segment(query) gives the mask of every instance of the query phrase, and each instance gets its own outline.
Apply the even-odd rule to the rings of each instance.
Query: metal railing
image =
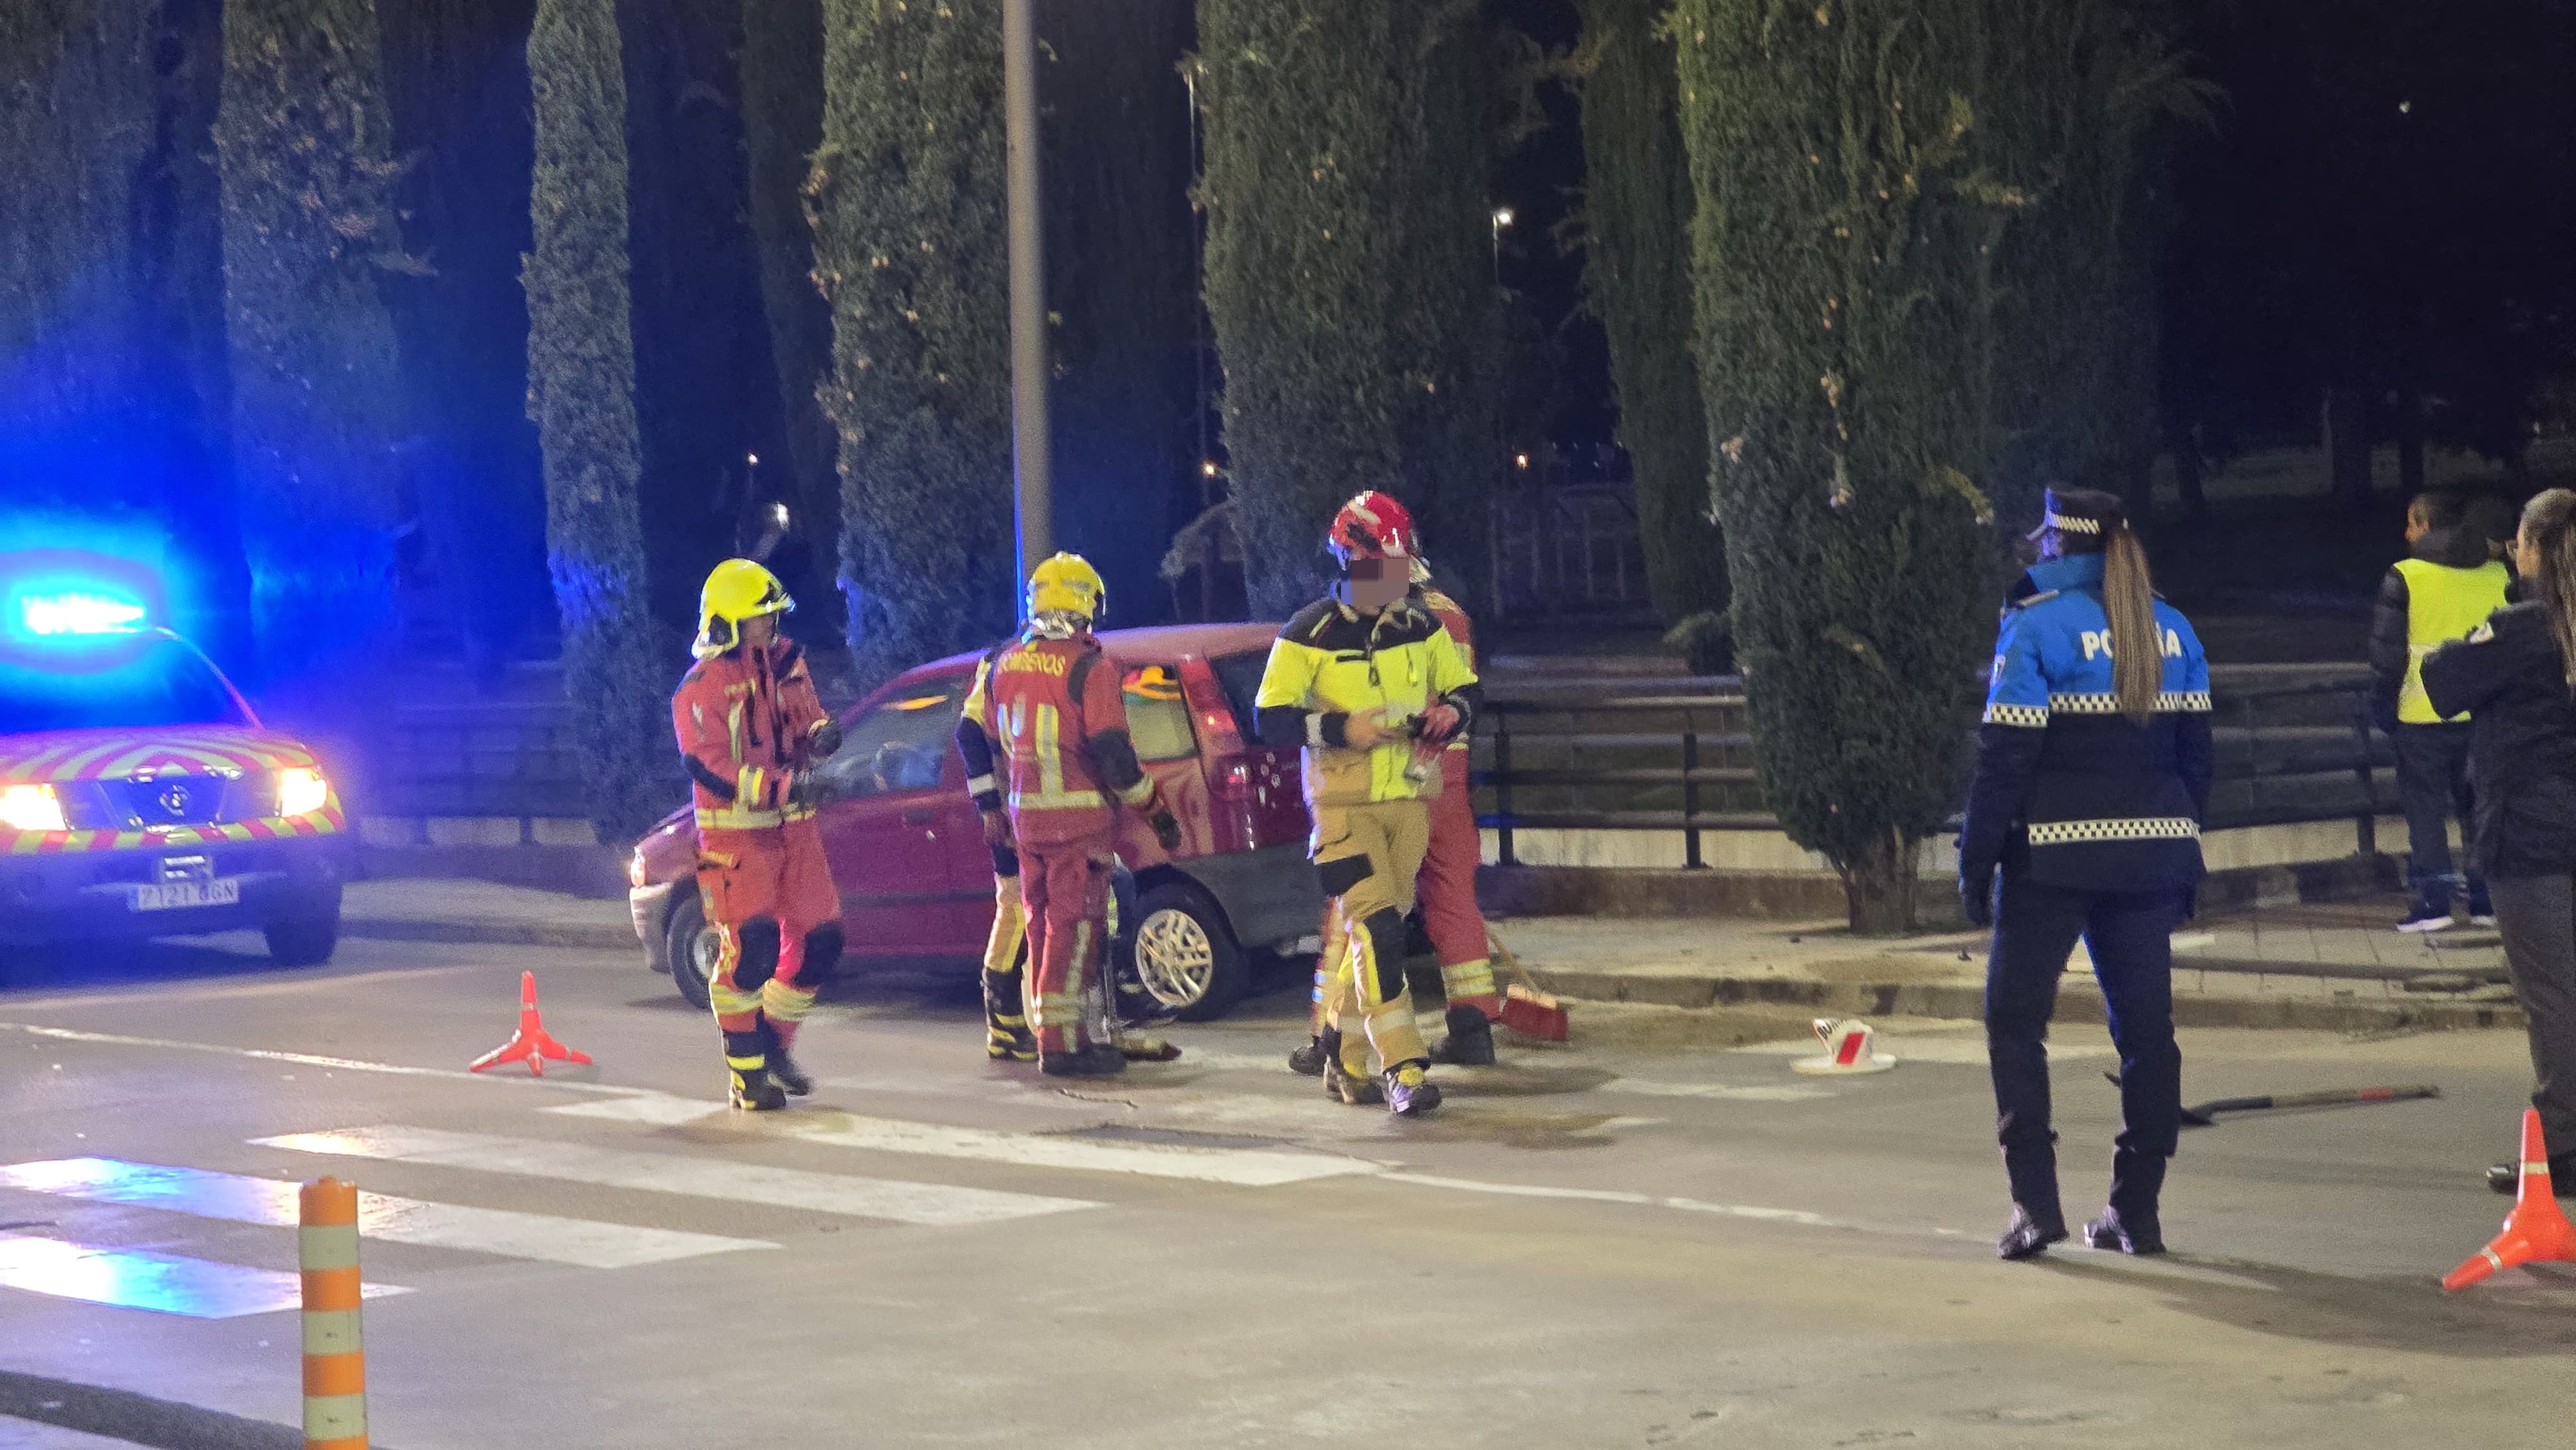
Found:
[[[1484,711],[1473,782],[1478,792],[1478,824],[1496,832],[1499,863],[1518,865],[1515,836],[1529,830],[1680,832],[1686,869],[1706,869],[1702,836],[1711,831],[1777,831],[1780,824],[1761,799],[1744,696],[1733,681],[1705,690],[1660,689],[1631,696],[1580,691],[1490,699]],[[2376,853],[2378,817],[2398,810],[2392,792],[2381,789],[2390,751],[2368,725],[2366,680],[2355,678],[2222,690],[2215,696],[2215,777],[2207,828],[2221,829],[2351,820],[2358,854]]]

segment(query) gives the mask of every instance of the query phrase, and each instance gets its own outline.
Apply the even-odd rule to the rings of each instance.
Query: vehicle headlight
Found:
[[[59,797],[52,785],[20,783],[0,787],[0,823],[19,831],[32,832],[61,832],[68,829],[67,820]]]
[[[327,803],[330,789],[328,781],[318,770],[304,767],[291,767],[279,771],[277,781],[277,809],[281,817],[305,816],[320,811]]]
[[[627,872],[627,877],[632,888],[641,889],[649,883],[649,870],[641,845],[631,854]]]

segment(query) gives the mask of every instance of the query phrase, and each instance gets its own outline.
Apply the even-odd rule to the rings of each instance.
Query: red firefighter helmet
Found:
[[[1412,516],[1402,504],[1386,493],[1372,490],[1358,494],[1341,507],[1331,523],[1327,541],[1330,552],[1347,568],[1353,559],[1365,558],[1414,560],[1419,557],[1419,536]]]

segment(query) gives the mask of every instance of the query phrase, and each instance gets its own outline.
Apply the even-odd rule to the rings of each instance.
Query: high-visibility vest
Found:
[[[2509,573],[2500,562],[2491,561],[2473,568],[2458,568],[2411,557],[2395,564],[2408,586],[2409,660],[2398,703],[2398,719],[2405,724],[2431,724],[2444,720],[2434,709],[2421,683],[2421,662],[2437,648],[2468,635],[2505,604]],[[2450,719],[2463,722],[2470,717],[2466,712]]]

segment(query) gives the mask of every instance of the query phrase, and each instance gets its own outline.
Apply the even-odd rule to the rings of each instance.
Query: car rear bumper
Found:
[[[1318,933],[1325,900],[1319,879],[1302,843],[1174,861],[1173,867],[1206,888],[1224,910],[1237,942],[1248,948],[1274,951]]]
[[[257,927],[276,920],[332,913],[354,863],[354,837],[344,832],[331,835],[158,850],[131,850],[0,857],[0,944],[23,946],[64,940],[192,935]],[[240,901],[223,905],[146,911],[135,909],[137,887],[154,881],[162,858],[188,855],[211,856],[210,878],[240,882]]]
[[[667,974],[670,970],[666,925],[670,898],[678,882],[665,882],[630,889],[629,899],[631,923],[644,950],[650,969]]]

